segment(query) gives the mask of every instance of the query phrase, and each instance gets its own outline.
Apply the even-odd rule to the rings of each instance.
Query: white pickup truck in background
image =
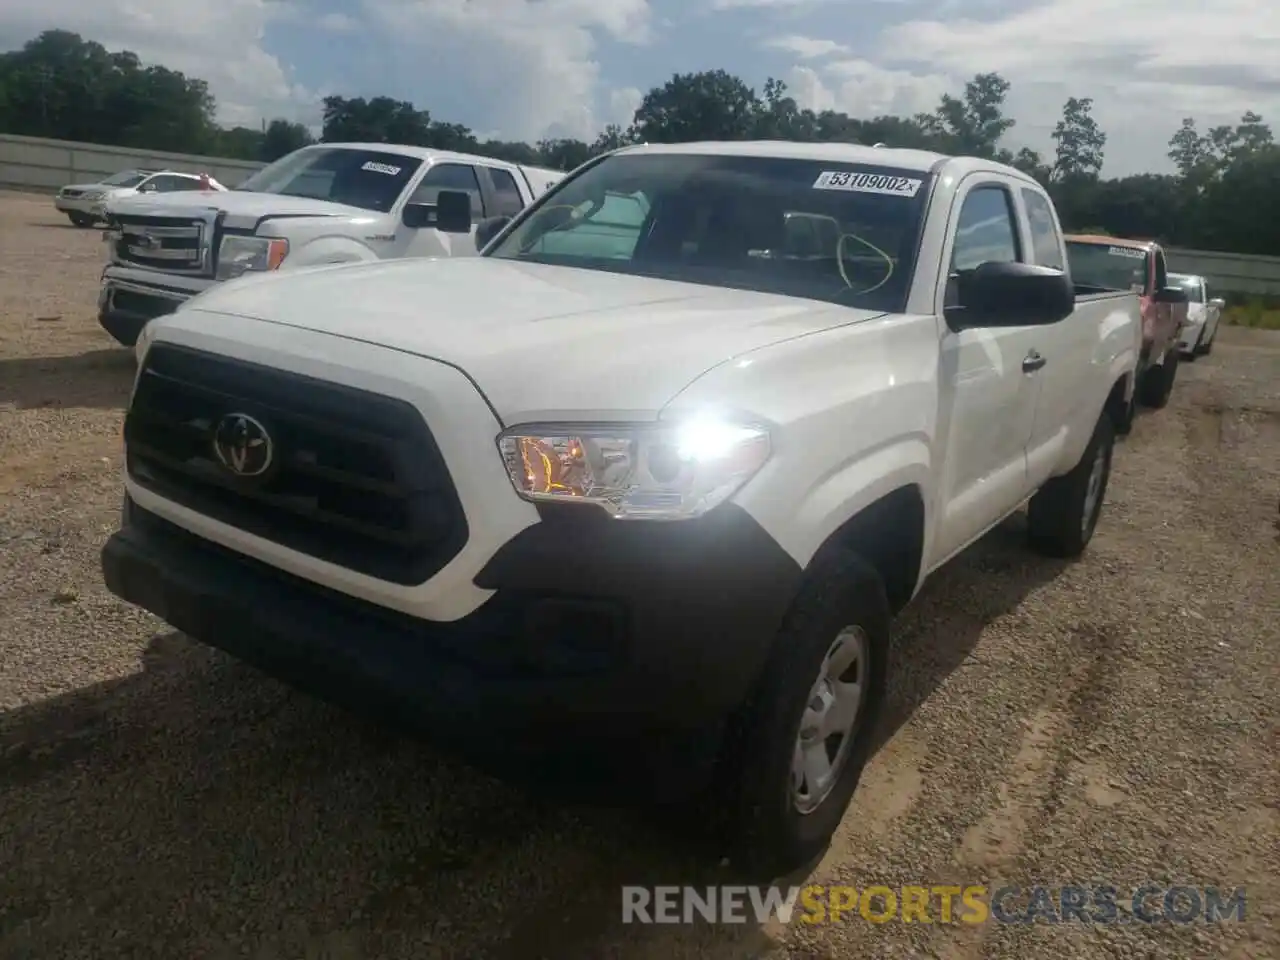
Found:
[[[451,234],[435,225],[435,197],[442,189],[466,193],[475,217],[512,216],[564,176],[562,172],[512,164],[488,158],[403,145],[326,143],[303,148],[262,169],[232,191],[213,193],[170,193],[107,202],[109,258],[99,294],[99,322],[118,342],[131,347],[145,324],[217,283],[248,273],[326,264],[411,257],[474,256],[477,250],[473,231]]]
[[[1138,295],[1125,291],[1074,297],[1058,218],[1046,193],[1032,178],[991,161],[849,145],[758,142],[635,146],[588,163],[501,229],[479,257],[343,266],[250,278],[210,293],[147,328],[125,429],[127,473],[122,526],[102,550],[108,589],[200,639],[318,695],[413,723],[476,764],[504,776],[607,787],[634,796],[714,798],[715,820],[702,828],[761,874],[780,875],[819,854],[840,822],[868,755],[887,681],[890,621],[931,573],[1026,503],[1029,543],[1049,555],[1077,557],[1091,540],[1104,502],[1116,429],[1127,421],[1142,336]],[[467,197],[441,192],[437,214],[451,232],[470,225]]]

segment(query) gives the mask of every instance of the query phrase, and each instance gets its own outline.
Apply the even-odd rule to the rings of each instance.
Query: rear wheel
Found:
[[[1167,352],[1163,363],[1159,366],[1149,368],[1144,374],[1140,385],[1141,399],[1144,405],[1156,409],[1162,409],[1168,404],[1175,381],[1179,359],[1179,351],[1175,346]]]
[[[1100,419],[1081,459],[1069,473],[1049,480],[1030,500],[1028,518],[1028,537],[1033,548],[1050,556],[1069,558],[1078,557],[1090,542],[1100,516],[1110,474],[1114,445],[1114,428],[1111,417],[1104,413]]]
[[[883,694],[889,638],[890,610],[883,583],[875,571],[852,553],[836,552],[815,564],[785,620],[755,692],[737,723],[725,750],[714,806],[720,818],[720,839],[735,860],[761,881],[775,879],[812,862],[826,849],[849,804],[869,754],[871,737]]]

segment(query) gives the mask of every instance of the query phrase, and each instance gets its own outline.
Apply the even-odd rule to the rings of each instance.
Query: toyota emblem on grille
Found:
[[[213,438],[213,447],[215,455],[224,468],[239,477],[257,477],[267,472],[273,463],[274,453],[272,438],[262,423],[244,413],[232,413],[224,416],[217,423]]]

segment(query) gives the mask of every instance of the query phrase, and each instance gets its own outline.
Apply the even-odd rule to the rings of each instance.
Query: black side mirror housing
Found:
[[[437,196],[435,226],[441,231],[447,233],[469,233],[473,223],[472,217],[471,198],[467,192],[442,190]]]
[[[957,305],[947,309],[947,322],[955,329],[1043,325],[1053,324],[1070,316],[1075,307],[1074,287],[1068,275],[1062,271],[1035,265],[1013,262],[984,262],[974,269],[956,275]]]
[[[416,203],[410,202],[405,205],[401,218],[404,225],[412,230],[434,225],[436,209],[435,204],[425,203]]]
[[[477,225],[475,238],[477,250],[483,250],[493,238],[505,228],[512,218],[508,216],[497,216],[481,220]]]
[[[1187,303],[1189,299],[1187,291],[1180,287],[1168,286],[1157,291],[1153,298],[1155,303],[1162,304],[1169,304],[1174,305]]]

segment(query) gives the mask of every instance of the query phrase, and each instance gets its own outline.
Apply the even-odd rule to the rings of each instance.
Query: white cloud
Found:
[[[912,116],[920,112],[932,111],[942,94],[954,87],[946,75],[931,74],[921,75],[902,70],[887,69],[862,59],[851,58],[828,63],[817,69],[806,66],[793,67],[786,79],[788,90],[800,106],[818,110],[834,109],[858,118],[869,118],[882,115]]]
[[[775,49],[790,53],[804,60],[812,60],[840,53],[849,53],[849,48],[845,45],[829,39],[807,37],[796,35],[788,35],[771,38],[763,43],[766,48]]]
[[[1280,122],[1280,13],[1274,5],[1248,0],[1218,0],[1210,5],[1192,0],[1051,0],[1024,10],[984,20],[912,21],[884,30],[876,45],[892,63],[915,64],[962,79],[978,72],[997,71],[1012,83],[1008,112],[1019,121],[1011,139],[1048,151],[1050,133],[1068,95],[1095,99],[1095,116],[1108,136],[1106,173],[1111,176],[1168,167],[1165,144],[1184,116],[1196,116],[1201,128],[1235,121],[1250,108]]]
[[[263,0],[219,0],[215,3],[192,0],[112,0],[90,3],[79,0],[42,0],[37,4],[0,4],[0,34],[16,45],[51,27],[72,30],[113,50],[129,49],[146,62],[160,64],[207,81],[218,103],[220,122],[257,127],[262,119],[280,116],[305,122],[315,122],[317,94],[296,84],[278,59],[264,50],[262,40],[268,21],[293,14],[291,5]]]
[[[627,87],[613,90],[610,95],[609,102],[609,110],[604,125],[615,124],[625,129],[632,123],[635,113],[643,99],[643,93],[636,87]]]
[[[344,34],[355,33],[358,29],[358,25],[355,20],[345,14],[337,12],[328,12],[321,16],[317,22],[318,26],[324,31],[337,34]]]
[[[386,39],[420,63],[447,59],[454,72],[448,82],[465,85],[473,97],[476,114],[511,138],[534,140],[544,135],[593,138],[608,120],[597,106],[600,66],[595,58],[598,34],[625,43],[646,43],[650,38],[651,11],[647,0],[437,0],[425,4],[406,0],[365,0],[365,16],[385,33]],[[605,109],[613,114],[615,105],[605,103]]]

